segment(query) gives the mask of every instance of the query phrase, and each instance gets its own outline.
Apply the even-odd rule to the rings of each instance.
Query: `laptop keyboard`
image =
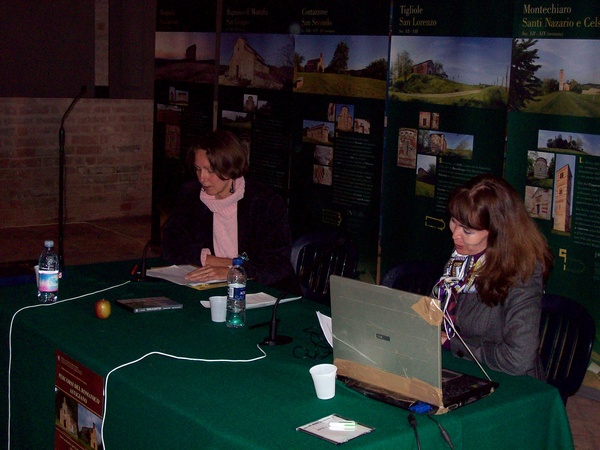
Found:
[[[396,393],[359,382],[359,381],[343,376],[338,375],[337,377],[340,381],[353,390],[369,398],[389,404],[403,409],[408,410],[418,402],[416,400],[401,396],[400,394]],[[432,406],[433,410],[437,409]]]

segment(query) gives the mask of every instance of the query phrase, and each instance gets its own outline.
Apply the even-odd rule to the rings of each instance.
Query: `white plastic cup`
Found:
[[[227,296],[211,296],[209,298],[211,314],[211,318],[213,322],[225,322],[226,318],[226,314]]]
[[[316,393],[318,398],[324,400],[333,398],[335,395],[335,384],[337,368],[334,364],[320,364],[312,367],[309,371],[312,377]]]

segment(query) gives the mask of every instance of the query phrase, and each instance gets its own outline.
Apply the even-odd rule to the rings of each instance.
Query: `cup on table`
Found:
[[[335,384],[337,368],[334,364],[320,364],[312,367],[309,371],[312,377],[316,393],[318,398],[324,400],[333,398],[335,395]]]
[[[211,296],[209,298],[211,314],[211,318],[213,322],[225,322],[226,318],[226,312],[227,296]]]

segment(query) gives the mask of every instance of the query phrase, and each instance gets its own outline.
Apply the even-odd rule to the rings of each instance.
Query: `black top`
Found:
[[[298,283],[290,261],[291,249],[291,234],[286,206],[282,198],[271,189],[259,182],[246,179],[244,196],[238,203],[238,250],[240,254],[245,253],[249,259],[243,265],[249,277],[262,284],[291,292],[298,293]],[[201,266],[200,256],[202,248],[209,248],[214,255],[213,240],[213,214],[200,199],[201,184],[195,180],[183,186],[173,211],[162,230],[162,256],[172,264],[189,264]]]

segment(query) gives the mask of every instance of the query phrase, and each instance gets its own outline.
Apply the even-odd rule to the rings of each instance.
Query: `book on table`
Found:
[[[177,309],[182,309],[184,305],[167,297],[146,297],[144,298],[124,299],[116,300],[117,304],[135,313],[155,311]]]

